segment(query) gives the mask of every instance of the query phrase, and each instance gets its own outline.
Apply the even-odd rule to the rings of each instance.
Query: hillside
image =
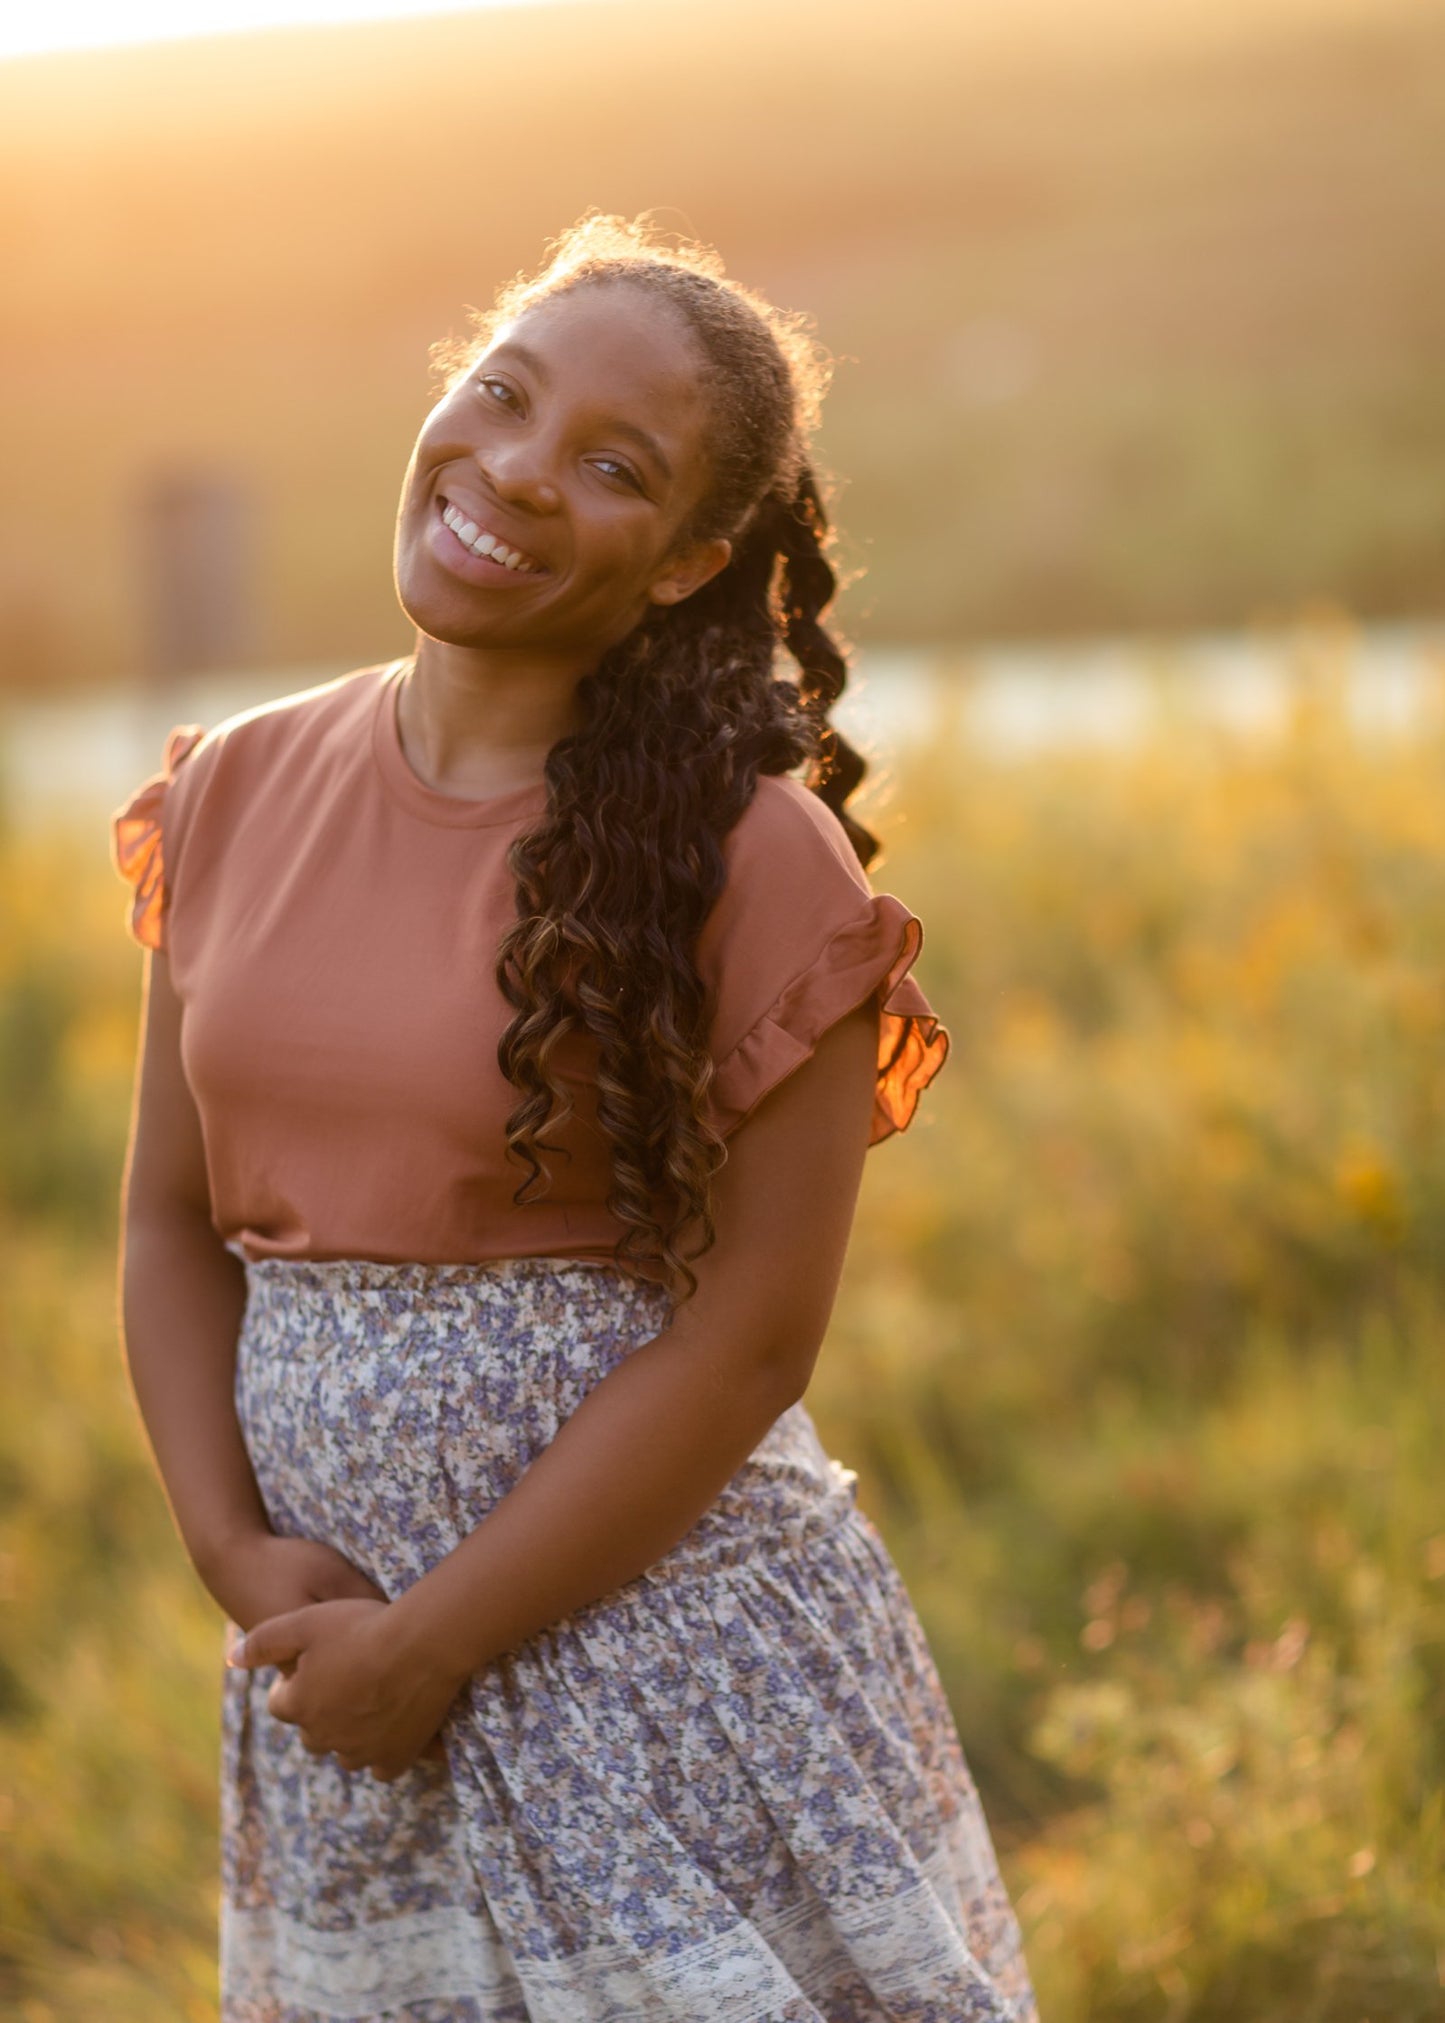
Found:
[[[647,0],[222,37],[0,63],[0,201],[8,279],[0,318],[0,409],[10,481],[0,505],[0,681],[26,689],[133,680],[175,656],[176,552],[154,530],[195,473],[223,494],[211,543],[213,658],[284,666],[377,656],[410,643],[390,583],[390,532],[401,471],[428,398],[426,349],[590,203],[628,212],[647,206],[719,245],[735,274],[810,312],[839,363],[821,451],[841,478],[845,625],[859,638],[902,640],[1235,622],[1309,598],[1337,598],[1365,617],[1442,609],[1438,530],[1445,515],[1445,269],[1445,14],[1401,0],[1292,0],[1155,14],[1120,0],[966,10],[914,0],[900,6],[734,3],[704,11]]]

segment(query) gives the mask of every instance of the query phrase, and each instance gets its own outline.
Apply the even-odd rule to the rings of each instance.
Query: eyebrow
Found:
[[[658,440],[641,426],[619,417],[610,417],[606,424],[609,429],[630,439],[652,458],[669,481],[674,480],[674,471]],[[486,355],[491,359],[506,352],[528,368],[544,383],[549,383],[550,376],[542,358],[520,341],[507,339]]]

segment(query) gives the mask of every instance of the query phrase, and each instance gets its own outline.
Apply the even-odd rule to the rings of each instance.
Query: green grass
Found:
[[[1177,714],[1143,747],[995,763],[959,742],[893,766],[894,800],[861,807],[889,847],[872,874],[926,921],[920,977],[955,1044],[910,1133],[870,1154],[855,1241],[810,1401],[827,1445],[852,1467],[923,1615],[1016,1897],[1047,2023],[1426,2023],[1445,2007],[1445,1507],[1442,1503],[1445,1143],[1445,731],[1369,747],[1352,742],[1318,672],[1280,743],[1242,746]],[[124,898],[94,838],[8,844],[0,887],[0,1174],[6,1394],[0,1405],[0,1792],[0,2007],[29,2023],[213,2018],[220,1622],[176,1544],[117,1355],[113,1229],[134,1039],[138,959],[120,929]]]

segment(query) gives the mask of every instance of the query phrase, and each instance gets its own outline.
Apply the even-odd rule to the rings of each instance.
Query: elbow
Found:
[[[806,1394],[821,1343],[815,1332],[795,1332],[769,1324],[765,1329],[736,1316],[729,1325],[701,1329],[687,1324],[685,1307],[679,1311],[667,1333],[673,1350],[693,1372],[693,1382],[701,1374],[716,1405],[725,1411],[744,1404],[749,1417],[760,1419],[764,1429]]]
[[[123,1209],[119,1240],[120,1264],[123,1282],[139,1281],[150,1274],[164,1278],[173,1273],[183,1258],[210,1258],[217,1253],[231,1257],[212,1222],[208,1209],[190,1201],[173,1198],[155,1199],[148,1195],[131,1195]]]
[[[791,1366],[781,1374],[775,1395],[779,1414],[804,1400],[809,1387],[816,1362],[816,1355],[807,1361],[805,1366]]]
[[[803,1399],[809,1388],[827,1327],[800,1323],[796,1326],[771,1329],[767,1347],[760,1359],[761,1380],[777,1402],[778,1411],[786,1410]]]
[[[122,1251],[127,1254],[134,1253],[146,1254],[167,1247],[179,1237],[194,1237],[204,1227],[212,1229],[208,1218],[192,1204],[174,1199],[163,1199],[132,1192],[123,1203],[120,1230]]]
[[[832,1283],[822,1287],[789,1256],[778,1269],[749,1269],[749,1259],[725,1259],[725,1268],[705,1275],[696,1297],[676,1304],[665,1332],[675,1351],[696,1370],[702,1369],[718,1397],[749,1395],[774,1416],[801,1400],[808,1389],[832,1313]]]

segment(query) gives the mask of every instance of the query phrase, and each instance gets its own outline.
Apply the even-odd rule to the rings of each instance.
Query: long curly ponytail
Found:
[[[507,1149],[530,1169],[513,1198],[519,1206],[544,1194],[551,1178],[541,1156],[573,1115],[566,1065],[585,1053],[613,1166],[608,1209],[625,1227],[614,1253],[618,1267],[697,1290],[689,1262],[716,1242],[710,1181],[726,1159],[726,1143],[706,1119],[712,1008],[693,958],[699,934],[725,883],[723,842],[752,799],[759,775],[794,772],[835,811],[865,867],[879,843],[844,807],[866,773],[866,762],[828,720],[848,677],[844,650],[822,621],[837,589],[828,516],[808,447],[829,372],[803,321],[726,277],[715,252],[691,240],[672,244],[644,222],[592,211],[552,244],[535,277],[518,276],[474,322],[473,336],[432,346],[432,361],[450,388],[504,324],[540,302],[588,285],[645,288],[683,317],[708,363],[710,486],[677,536],[676,547],[722,535],[733,543],[729,564],[687,599],[654,609],[577,684],[577,728],[554,744],[546,759],[547,812],[510,847],[518,913],[498,952],[497,983],[516,1014],[499,1043],[498,1064],[521,1097],[508,1122]],[[796,672],[778,671],[784,647]]]

